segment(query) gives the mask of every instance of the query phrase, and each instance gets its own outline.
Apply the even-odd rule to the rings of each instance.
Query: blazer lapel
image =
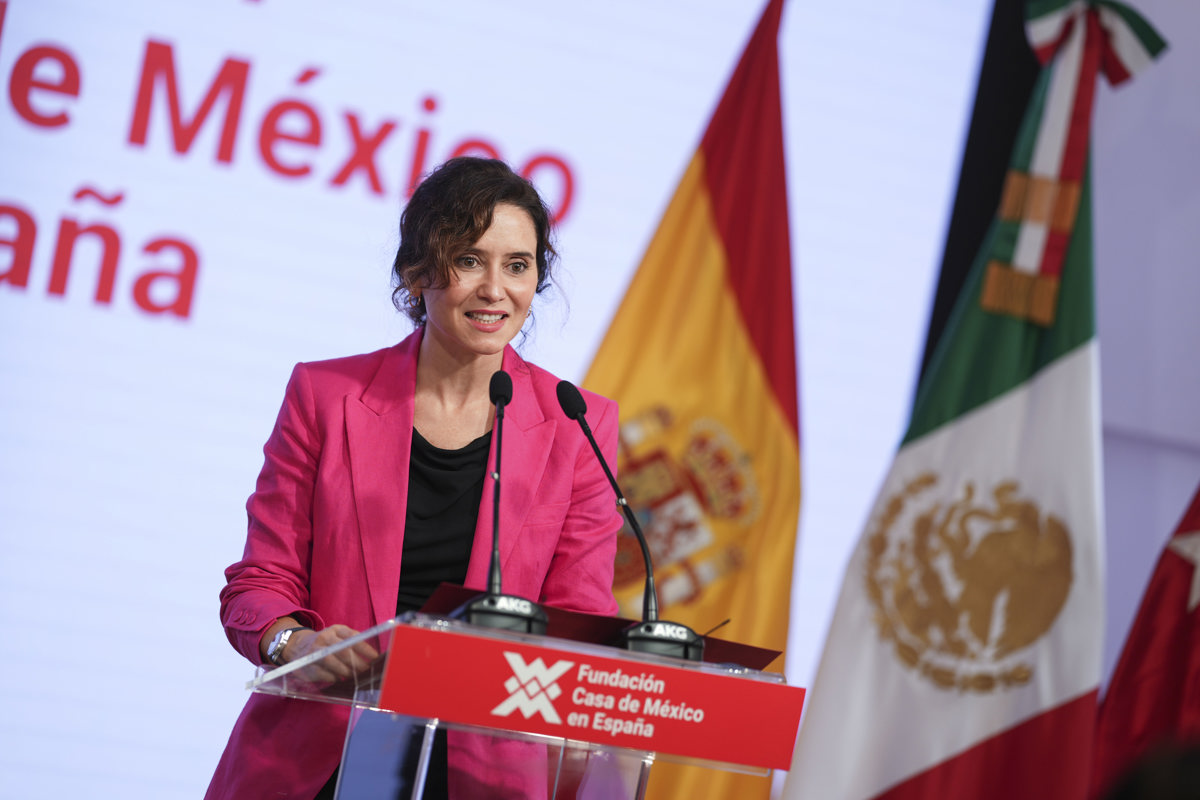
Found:
[[[501,471],[501,498],[499,535],[502,572],[513,556],[527,514],[537,501],[536,490],[541,484],[557,425],[554,420],[546,418],[536,398],[529,367],[510,346],[504,352],[503,368],[512,377],[514,388],[512,401],[506,408],[502,438]],[[465,584],[471,588],[486,589],[491,556],[493,525],[494,481],[485,479],[478,520]],[[488,463],[488,476],[494,472],[496,440],[494,433]],[[507,585],[503,588],[506,593],[516,593]]]
[[[414,409],[416,359],[422,334],[418,331],[387,352],[379,370],[360,397],[345,397],[346,431],[355,508],[357,512],[367,586],[376,624],[395,617],[405,520]]]

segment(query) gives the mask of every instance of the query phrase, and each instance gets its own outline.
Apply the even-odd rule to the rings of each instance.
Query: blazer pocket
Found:
[[[566,502],[560,503],[539,503],[530,508],[523,522],[523,528],[540,528],[550,526],[561,527],[565,519],[570,504]]]
[[[529,508],[523,521],[519,536],[519,545],[513,549],[509,559],[504,565],[504,585],[506,591],[532,598],[541,598],[546,578],[560,539],[570,503],[539,503]]]

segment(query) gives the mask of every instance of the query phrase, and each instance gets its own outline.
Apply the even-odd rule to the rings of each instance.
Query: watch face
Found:
[[[277,633],[268,647],[267,656],[268,660],[277,666],[283,665],[280,659],[282,652],[293,633],[299,630],[303,630],[303,627],[294,627]]]

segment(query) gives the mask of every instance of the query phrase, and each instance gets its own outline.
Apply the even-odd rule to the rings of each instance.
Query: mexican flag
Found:
[[[1161,51],[1163,42],[1130,8],[1114,2],[1030,2],[1026,31],[1042,66],[1013,151],[997,214],[969,271],[919,383],[908,428],[848,567],[784,791],[785,798],[1085,798],[1089,783],[1093,724],[1100,681],[1103,627],[1103,536],[1098,384],[1093,295],[1088,147],[1092,97],[1099,72],[1119,83]]]

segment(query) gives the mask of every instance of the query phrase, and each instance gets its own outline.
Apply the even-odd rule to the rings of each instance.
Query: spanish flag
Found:
[[[770,0],[739,62],[583,383],[590,389],[619,401],[622,412],[620,466],[622,487],[649,540],[657,577],[661,617],[706,632],[729,619],[718,635],[729,640],[783,651],[786,644],[793,558],[800,502],[799,434],[792,285],[777,45],[783,1]],[[766,778],[737,776],[696,767],[681,768],[659,763],[653,771],[648,794],[653,797],[766,797],[770,786]],[[644,566],[636,540],[626,529],[621,536],[614,589],[625,617],[640,617]]]

